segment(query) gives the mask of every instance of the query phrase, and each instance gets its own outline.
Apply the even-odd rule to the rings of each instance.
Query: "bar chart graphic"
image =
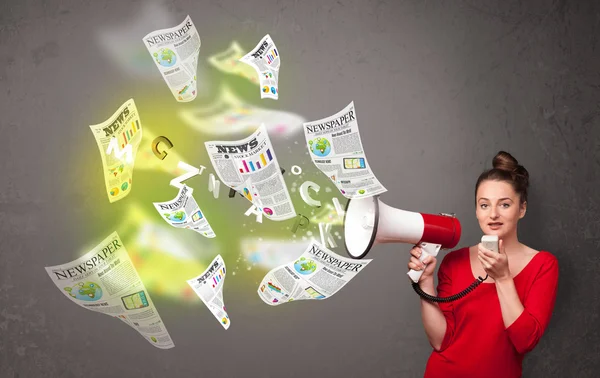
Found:
[[[266,57],[267,59],[267,63],[270,64],[273,62],[278,55],[278,53],[276,49],[274,47],[272,50],[267,53]]]
[[[123,138],[122,148],[124,148],[129,142],[137,132],[140,128],[138,119],[134,121],[136,122],[131,122],[131,126],[129,129],[125,129],[122,134]]]
[[[270,149],[267,149],[266,152],[261,153],[256,160],[247,160],[245,159],[241,160],[241,167],[238,167],[240,173],[247,173],[256,171],[266,167],[269,162],[273,159]]]
[[[216,276],[213,276],[213,282],[214,282],[212,286],[214,289],[218,284],[218,283],[222,281],[225,276],[225,267],[223,266],[219,271],[219,272],[214,275]]]

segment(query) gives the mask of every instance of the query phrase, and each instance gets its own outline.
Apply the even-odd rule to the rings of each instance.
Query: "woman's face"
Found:
[[[526,203],[520,206],[520,198],[509,183],[502,181],[485,180],[481,183],[476,194],[476,214],[480,227],[484,234],[491,235],[497,235],[501,239],[516,232],[518,220],[524,216],[526,211]]]

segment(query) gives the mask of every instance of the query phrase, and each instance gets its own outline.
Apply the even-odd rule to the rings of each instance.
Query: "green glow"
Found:
[[[139,112],[142,129],[142,141],[135,157],[132,190],[127,197],[112,204],[107,201],[102,175],[101,160],[92,134],[88,133],[72,151],[73,167],[68,182],[81,182],[82,172],[93,185],[88,185],[86,195],[94,205],[94,216],[76,219],[79,225],[93,231],[95,240],[90,240],[90,245],[116,229],[121,238],[145,286],[151,295],[196,302],[198,298],[185,281],[202,272],[217,254],[221,254],[227,266],[229,285],[255,285],[274,264],[273,256],[283,253],[282,263],[291,261],[298,256],[311,238],[320,240],[318,222],[333,223],[338,247],[332,250],[344,256],[343,240],[338,238],[341,233],[342,217],[338,216],[331,201],[335,195],[344,207],[346,201],[327,177],[317,170],[307,154],[307,148],[302,131],[278,137],[270,135],[279,163],[286,171],[284,175],[296,212],[309,218],[311,225],[292,234],[293,220],[278,222],[263,218],[263,223],[257,223],[254,216],[246,217],[244,213],[252,203],[239,195],[233,198],[228,198],[229,188],[222,183],[219,198],[215,199],[208,189],[209,173],[215,174],[204,145],[204,141],[241,139],[253,131],[247,125],[233,132],[223,129],[223,135],[205,134],[181,118],[181,111],[208,107],[220,100],[211,95],[207,98],[198,97],[190,103],[177,103],[159,76],[151,83],[139,83],[134,92],[123,90],[104,101],[101,109],[91,112],[89,125],[107,118],[126,98],[133,97]],[[168,183],[185,172],[176,166],[181,161],[196,167],[206,167],[203,173],[183,182],[194,189],[193,195],[217,236],[213,239],[205,238],[194,231],[172,228],[153,207],[152,202],[167,201],[175,197],[178,191]],[[209,92],[226,96],[232,92],[250,105],[281,111],[293,111],[278,108],[279,103],[271,100],[260,100],[255,84],[241,76],[224,74],[211,67],[210,75],[219,78],[229,91],[218,85]],[[298,191],[302,183],[309,179],[322,187],[314,198],[322,202],[321,208],[313,208],[303,202]],[[163,161],[152,153],[151,142],[158,136],[165,136],[174,144]],[[299,165],[303,171],[301,177],[291,174],[291,165]],[[197,85],[211,85],[202,82],[200,77]],[[271,258],[265,255],[267,248]],[[74,258],[80,255],[74,252]]]

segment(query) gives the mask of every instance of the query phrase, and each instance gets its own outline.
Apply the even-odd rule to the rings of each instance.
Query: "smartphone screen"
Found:
[[[144,290],[136,293],[127,296],[121,297],[124,307],[128,310],[132,310],[149,306]]]
[[[362,169],[366,168],[365,159],[363,158],[344,158],[344,168],[347,169]]]

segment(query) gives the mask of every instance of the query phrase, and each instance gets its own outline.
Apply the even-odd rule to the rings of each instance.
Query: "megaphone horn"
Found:
[[[364,258],[374,245],[385,243],[406,243],[425,246],[424,251],[419,260],[423,259],[428,255],[436,255],[440,248],[449,249],[454,247],[458,244],[461,234],[461,228],[459,220],[452,215],[446,214],[435,215],[408,211],[394,208],[382,202],[378,196],[349,200],[345,208],[344,223],[345,247],[349,256],[355,259]],[[410,270],[409,275],[416,283],[422,272]]]

